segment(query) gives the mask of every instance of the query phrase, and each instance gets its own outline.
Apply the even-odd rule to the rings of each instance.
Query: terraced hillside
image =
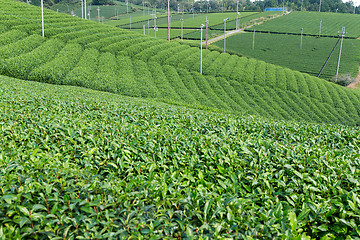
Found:
[[[125,30],[99,24],[51,11],[45,11],[45,39],[41,38],[40,8],[8,0],[1,0],[0,35],[0,74],[23,79],[58,84],[75,85],[130,96],[159,99],[164,101],[190,105],[194,107],[218,109],[239,114],[249,114],[282,120],[295,120],[352,125],[359,123],[360,96],[358,92],[338,86],[305,74],[252,59],[207,50],[203,50],[203,75],[199,75],[199,48],[180,43],[145,37]]]
[[[357,14],[316,12],[315,12],[301,11],[303,12],[293,12],[284,17],[275,19],[267,22],[258,26],[248,29],[248,31],[252,31],[255,27],[256,31],[275,33],[284,33],[301,34],[301,28],[303,28],[303,35],[319,36],[320,22],[322,19],[321,30],[321,36],[334,37],[339,36],[338,31],[341,31],[343,25],[344,27],[345,25],[347,34],[344,36],[347,38],[358,38],[360,35],[360,22],[359,24],[360,16]]]
[[[359,193],[359,157],[360,133],[359,128],[318,124],[264,120],[257,117],[239,117],[167,105],[153,101],[132,98],[70,86],[60,86],[0,77],[0,140],[0,239],[225,239],[357,239],[359,235]]]

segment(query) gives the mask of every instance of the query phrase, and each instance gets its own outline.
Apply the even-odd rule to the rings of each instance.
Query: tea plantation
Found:
[[[345,25],[347,34],[346,33],[345,37],[350,38],[358,38],[360,35],[360,22],[359,24],[360,16],[357,14],[344,14],[336,13],[316,12],[312,12],[305,11],[301,12],[294,12],[287,15],[283,17],[272,20],[274,21],[269,21],[261,25],[254,27],[257,31],[276,33],[284,33],[301,34],[301,28],[303,28],[303,34],[307,35],[318,36],[320,27],[320,22],[322,19],[321,30],[321,36],[335,37],[339,36],[338,31],[341,31],[341,27]],[[249,31],[253,31],[252,27]]]
[[[356,126],[359,122],[359,104],[360,93],[311,76],[252,59],[207,50],[203,50],[203,75],[199,74],[200,66],[199,62],[200,48],[174,41],[169,43],[165,40],[147,37],[125,30],[50,11],[45,11],[45,39],[37,40],[41,34],[40,10],[36,7],[7,0],[2,0],[0,20],[0,52],[4,53],[0,61],[0,74],[12,77],[55,84],[75,85],[129,96],[151,98],[174,103],[191,105],[192,107],[218,109],[238,114],[251,114],[281,120],[302,120],[321,123],[336,123]]]
[[[358,128],[300,122],[282,122],[267,120],[256,117],[243,117],[196,110],[68,86],[57,86],[2,77],[0,81],[1,126],[0,137],[3,141],[0,150],[1,187],[0,208],[0,238],[5,239],[99,239],[104,238],[121,239],[126,237],[152,239],[177,238],[201,239],[220,238],[311,239],[307,237],[330,239],[335,236],[342,238],[359,237],[359,156],[360,132]]]
[[[255,32],[255,40],[254,49],[252,48],[253,42],[253,33],[242,33],[231,36],[226,39],[226,49],[270,63],[285,67],[315,76],[317,76],[339,38],[303,36],[302,41],[302,48],[300,49],[301,35],[275,34]],[[344,39],[343,44],[339,72],[339,74],[345,74],[349,73],[355,78],[359,70],[360,50],[360,41],[356,39]],[[336,74],[337,65],[340,46],[339,42],[320,77],[326,79],[332,79]],[[222,39],[214,44],[222,48],[224,44]]]
[[[309,75],[253,59],[210,50],[203,50],[203,75],[199,73],[199,48],[175,41],[169,42],[52,11],[45,11],[45,38],[41,37],[40,8],[9,0],[0,0],[0,75],[0,95],[0,239],[311,239],[360,239],[359,163],[360,117],[360,93]]]

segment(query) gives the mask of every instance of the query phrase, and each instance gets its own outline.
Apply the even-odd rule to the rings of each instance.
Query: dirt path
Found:
[[[359,71],[356,78],[355,77],[355,81],[347,86],[349,88],[353,89],[357,88],[360,82],[360,62],[359,65]]]
[[[256,25],[260,25],[260,24],[264,23],[264,21],[260,21],[262,22],[255,23],[251,25],[245,27],[237,30],[227,31],[225,35],[226,38],[233,34],[238,33],[243,31],[247,28],[250,28]],[[224,39],[224,35],[221,35],[219,36],[208,40],[208,44],[211,44],[223,39]],[[288,14],[291,12],[286,12],[284,13],[279,15],[275,17],[275,18],[283,16]],[[203,41],[202,43],[203,45],[206,44],[206,41]],[[274,18],[270,19],[267,19],[267,21],[274,19]]]

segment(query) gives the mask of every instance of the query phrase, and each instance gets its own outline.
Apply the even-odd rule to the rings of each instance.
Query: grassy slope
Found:
[[[338,31],[341,31],[343,25],[344,27],[345,25],[347,34],[344,36],[349,37],[356,38],[360,36],[360,23],[359,25],[360,16],[356,14],[330,13],[314,12],[293,12],[286,16],[269,21],[259,26],[253,27],[259,31],[272,32],[287,33],[300,34],[302,28],[304,29],[303,34],[318,36],[319,34],[320,20],[322,20],[321,31],[321,36],[338,36]],[[249,29],[250,32],[253,29]]]
[[[0,239],[46,239],[58,237],[67,239],[84,238],[88,239],[138,237],[157,239],[172,238],[244,238],[248,236],[272,239],[291,238],[310,236],[314,238],[331,237],[345,238],[358,236],[359,182],[358,157],[360,132],[358,128],[294,122],[280,122],[251,117],[239,118],[234,116],[177,107],[142,99],[132,98],[70,86],[60,86],[0,77],[0,137],[3,141],[0,147],[0,187]]]
[[[203,51],[203,65],[204,75],[199,75],[199,48],[176,42],[169,43],[164,40],[145,37],[120,29],[49,11],[45,11],[46,37],[39,47],[37,41],[28,41],[27,35],[41,34],[40,13],[38,8],[15,2],[2,0],[1,10],[12,14],[1,14],[0,24],[2,31],[0,45],[1,51],[15,53],[0,59],[0,73],[20,78],[52,83],[76,85],[125,95],[161,99],[195,106],[215,108],[242,114],[253,114],[283,120],[304,120],[316,122],[337,123],[352,125],[359,123],[360,97],[358,92],[343,88],[322,80],[259,61],[206,50]],[[35,21],[18,17],[26,12],[27,16]]]
[[[303,36],[302,49],[300,49],[300,35],[295,35],[255,33],[255,48],[252,50],[253,38],[253,33],[242,33],[226,38],[226,49],[235,51],[241,54],[267,62],[285,67],[298,71],[307,73],[313,76],[317,76],[322,67],[338,39],[334,38],[318,38],[310,36]],[[342,53],[339,71],[340,74],[351,73],[354,78],[358,72],[360,50],[360,41],[353,39],[345,39],[343,43]],[[337,64],[340,45],[339,43],[321,75],[321,78],[331,79],[336,73]],[[223,39],[215,43],[219,47],[223,48]]]

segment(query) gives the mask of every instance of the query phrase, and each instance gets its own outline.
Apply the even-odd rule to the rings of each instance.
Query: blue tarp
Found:
[[[265,8],[265,11],[283,11],[283,8]]]

